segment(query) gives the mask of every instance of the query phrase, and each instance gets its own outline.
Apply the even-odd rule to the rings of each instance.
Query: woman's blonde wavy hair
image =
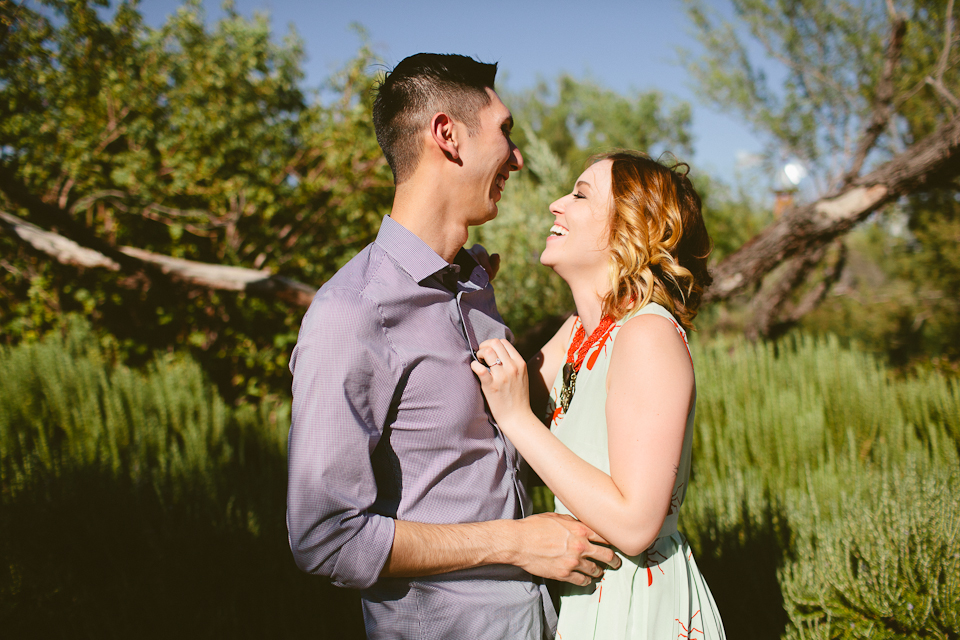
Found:
[[[701,214],[701,201],[688,177],[689,165],[682,163],[666,166],[641,153],[626,151],[616,151],[594,157],[595,161],[612,160],[611,175],[613,208],[609,241],[611,289],[602,302],[603,313],[618,319],[651,302],[656,302],[671,312],[685,330],[691,330],[700,305],[703,291],[713,281],[706,267],[712,244]]]

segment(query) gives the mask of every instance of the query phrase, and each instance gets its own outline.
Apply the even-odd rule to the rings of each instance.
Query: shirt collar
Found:
[[[387,215],[383,220],[375,242],[405,271],[419,284],[436,273],[442,282],[442,276],[450,271],[459,272],[459,279],[484,280],[487,273],[475,273],[476,262],[463,248],[459,250],[453,265],[449,264],[415,234]],[[476,282],[481,289],[486,283]]]

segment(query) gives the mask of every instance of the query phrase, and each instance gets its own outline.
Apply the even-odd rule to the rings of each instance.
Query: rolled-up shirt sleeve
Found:
[[[336,586],[366,588],[376,582],[392,548],[395,522],[391,518],[369,512],[378,495],[370,457],[380,438],[403,367],[386,334],[377,305],[366,299],[356,290],[334,288],[320,291],[305,317],[290,365],[293,376],[293,402],[288,448],[287,524],[290,546],[298,567],[305,572],[329,577]]]

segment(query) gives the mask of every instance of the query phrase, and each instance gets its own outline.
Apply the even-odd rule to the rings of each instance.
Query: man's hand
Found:
[[[605,567],[616,569],[622,564],[620,558],[607,546],[607,542],[588,527],[571,516],[553,513],[540,513],[516,522],[519,526],[519,553],[514,564],[534,575],[567,582],[581,586],[589,585],[593,580],[602,578]]]
[[[474,244],[467,252],[483,267],[488,274],[488,278],[492,282],[499,270],[501,258],[498,252],[490,255],[482,245],[478,244]]]

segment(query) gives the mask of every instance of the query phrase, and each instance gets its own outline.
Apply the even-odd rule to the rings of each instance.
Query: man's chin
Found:
[[[497,205],[494,202],[492,209],[486,212],[483,217],[478,219],[478,221],[471,224],[471,226],[476,226],[484,224],[496,218],[499,212]]]

